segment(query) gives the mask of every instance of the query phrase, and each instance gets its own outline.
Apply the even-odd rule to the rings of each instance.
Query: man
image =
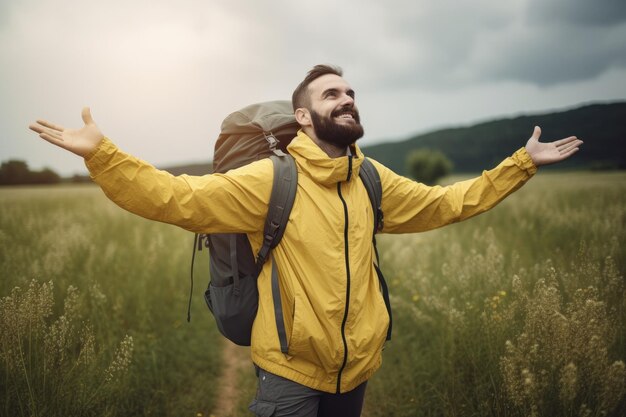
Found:
[[[284,237],[272,253],[280,274],[282,302],[290,352],[282,354],[276,331],[270,280],[271,266],[267,262],[258,279],[259,308],[252,332],[252,359],[258,369],[259,389],[250,409],[260,416],[360,416],[367,381],[380,365],[389,319],[374,266],[375,257],[371,237],[374,221],[369,198],[357,173],[364,157],[355,143],[363,134],[354,92],[338,68],[318,64],[293,93],[295,119],[302,127],[288,148],[298,167],[298,189]],[[147,218],[170,223],[200,233],[247,232],[255,254],[261,245],[264,220],[271,191],[273,172],[271,160],[265,159],[224,174],[174,177],[122,152],[102,134],[86,107],[83,111],[84,128],[72,130],[41,120],[29,127],[46,140],[83,157],[92,177],[112,200],[125,209]],[[540,130],[537,126],[526,146],[480,177],[445,187],[429,187],[397,175],[373,160],[381,178],[385,233],[403,233],[424,231],[468,218],[489,209],[525,183],[536,171],[536,167],[565,159],[577,151],[582,141],[572,137],[549,143],[539,143]]]

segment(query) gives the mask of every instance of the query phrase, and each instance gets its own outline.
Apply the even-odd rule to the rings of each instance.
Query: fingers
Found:
[[[52,134],[45,132],[39,134],[40,137],[45,140],[56,145],[60,145],[63,141],[62,137],[58,135]]]
[[[60,126],[54,125],[48,122],[40,120],[35,124],[30,124],[29,128],[39,134],[45,134],[52,138],[57,138],[58,140],[62,140],[62,135],[64,128]]]
[[[82,119],[86,125],[93,124],[94,124],[94,122],[90,112],[90,108],[88,107],[84,107],[82,110],[81,117],[82,115]]]
[[[30,125],[29,128],[39,134],[41,138],[55,145],[62,146],[63,141],[64,142],[62,137],[64,129],[63,127],[53,124],[44,120],[39,120],[35,123]]]
[[[572,142],[579,142],[579,144],[582,144],[582,141],[580,140],[575,136],[572,136],[559,140],[553,142],[555,146],[559,147],[560,146],[566,145]]]
[[[564,159],[568,158],[579,150],[579,148],[577,147],[569,149],[567,152],[562,152],[561,154],[561,158]]]
[[[578,141],[574,141],[561,145],[562,146],[557,146],[557,149],[561,155],[568,154],[573,151],[577,151],[580,144],[582,144],[582,141],[576,140]]]
[[[55,131],[62,132],[65,130],[62,126],[54,124],[45,120],[37,120],[35,124],[30,125],[31,130],[37,131],[36,128],[37,126],[41,126],[41,129],[46,128],[50,129]]]

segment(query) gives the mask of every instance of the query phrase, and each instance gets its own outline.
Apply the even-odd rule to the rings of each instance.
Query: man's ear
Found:
[[[309,110],[305,108],[297,108],[294,113],[296,120],[300,125],[300,126],[304,127],[311,126],[312,124]]]

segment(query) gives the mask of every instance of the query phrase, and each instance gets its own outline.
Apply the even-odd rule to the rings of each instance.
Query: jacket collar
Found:
[[[310,137],[300,130],[287,148],[289,152],[295,159],[298,165],[304,173],[312,178],[317,182],[324,185],[330,185],[349,180],[357,176],[364,156],[356,144],[352,145],[348,155],[336,158],[330,158]]]

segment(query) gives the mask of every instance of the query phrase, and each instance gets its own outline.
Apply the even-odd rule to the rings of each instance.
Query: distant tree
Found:
[[[412,178],[420,182],[430,185],[436,184],[439,180],[452,172],[453,164],[441,151],[423,148],[411,151],[406,158],[406,170]]]
[[[83,175],[75,174],[70,178],[70,182],[75,183],[88,183],[92,182],[91,177],[88,175]]]
[[[18,160],[10,160],[6,162],[3,162],[0,166],[0,184],[4,185],[11,184],[25,184],[28,182],[30,175],[30,171],[27,166],[26,162]]]
[[[589,164],[589,169],[593,171],[609,171],[621,169],[618,161],[610,160],[594,160]]]
[[[48,168],[44,168],[42,171],[32,172],[32,184],[54,184],[59,183],[61,179],[59,175],[55,172]]]
[[[60,182],[60,176],[50,169],[46,168],[41,171],[31,171],[27,166],[26,162],[18,160],[10,160],[0,164],[0,185],[13,185],[36,184],[51,184]]]

